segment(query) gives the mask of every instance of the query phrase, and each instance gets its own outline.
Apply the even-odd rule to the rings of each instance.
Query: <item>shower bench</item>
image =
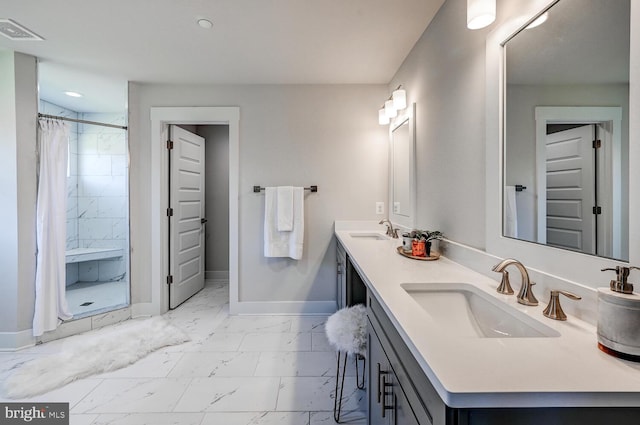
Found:
[[[66,264],[67,264],[98,260],[102,260],[121,257],[125,254],[123,248],[77,248],[75,249],[66,250]]]

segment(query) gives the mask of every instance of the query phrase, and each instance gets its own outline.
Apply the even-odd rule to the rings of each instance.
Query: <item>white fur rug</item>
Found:
[[[186,342],[190,339],[185,333],[161,317],[154,317],[140,320],[135,319],[80,335],[69,337],[62,342],[62,350],[58,353],[32,360],[22,365],[4,382],[5,396],[12,399],[25,398],[44,393],[90,375],[116,370],[131,364],[162,347]]]

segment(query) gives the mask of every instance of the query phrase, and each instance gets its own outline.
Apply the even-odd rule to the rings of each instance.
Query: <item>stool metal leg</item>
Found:
[[[364,389],[365,387],[365,377],[366,363],[366,359],[363,355],[357,354],[355,358],[356,374],[356,380],[357,388],[360,389]],[[362,360],[363,364],[363,368],[361,382],[360,381],[360,375],[358,370],[358,366],[359,360]]]
[[[347,357],[348,355],[346,351],[344,354],[344,360],[343,365],[342,376],[340,386],[340,393],[338,397],[338,384],[340,380],[340,350],[337,353],[337,361],[336,382],[334,404],[334,418],[335,422],[340,423],[340,417],[342,401],[345,375],[346,371]]]

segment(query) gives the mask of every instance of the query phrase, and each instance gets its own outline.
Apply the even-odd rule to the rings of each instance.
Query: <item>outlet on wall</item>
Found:
[[[384,214],[384,202],[376,202],[376,214],[380,215]]]

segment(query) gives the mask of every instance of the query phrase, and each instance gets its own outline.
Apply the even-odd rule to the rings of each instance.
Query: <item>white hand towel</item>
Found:
[[[504,236],[508,237],[517,238],[518,236],[518,231],[516,199],[516,190],[515,186],[505,186],[504,198]]]
[[[277,230],[281,232],[286,231],[292,231],[294,218],[293,187],[289,186],[281,186],[277,188],[277,199],[276,203],[277,217]]]
[[[304,187],[293,187],[293,227],[292,231],[278,231],[277,224],[277,188],[268,186],[265,190],[264,240],[264,253],[265,257],[289,257],[297,260],[302,259],[304,235]]]

